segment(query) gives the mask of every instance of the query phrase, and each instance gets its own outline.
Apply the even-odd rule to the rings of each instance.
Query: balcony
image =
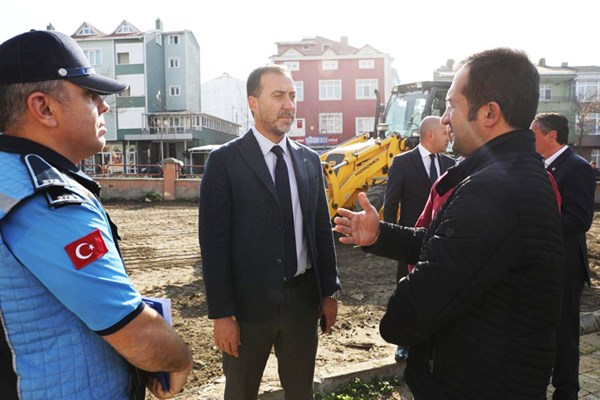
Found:
[[[188,140],[192,140],[194,131],[198,132],[202,129],[198,127],[188,127],[177,126],[173,127],[145,127],[141,129],[141,134],[125,134],[125,140],[143,140],[154,141],[161,140],[165,141]]]

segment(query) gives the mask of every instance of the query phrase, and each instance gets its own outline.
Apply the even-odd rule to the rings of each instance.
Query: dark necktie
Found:
[[[283,220],[283,229],[285,245],[284,262],[284,277],[287,281],[295,276],[297,269],[297,261],[294,222],[290,184],[286,163],[283,154],[283,149],[278,145],[276,145],[270,150],[277,155],[277,160],[275,170],[275,184],[281,208]]]
[[[429,175],[431,184],[433,185],[433,183],[437,180],[438,176],[437,170],[435,166],[435,164],[436,154],[431,153],[429,156],[431,159],[430,170]]]

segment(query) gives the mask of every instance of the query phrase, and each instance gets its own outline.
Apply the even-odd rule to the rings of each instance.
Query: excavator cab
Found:
[[[440,116],[445,112],[446,95],[451,83],[443,81],[430,81],[395,85],[385,108],[379,106],[379,93],[376,91],[377,103],[374,131],[360,135],[322,154],[321,159],[325,178],[327,198],[331,217],[335,216],[339,207],[356,209],[358,192],[367,192],[370,201],[378,209],[382,209],[388,170],[394,156],[415,147],[419,142],[419,127],[422,119],[429,115]]]
[[[427,116],[442,116],[446,107],[446,95],[451,83],[442,81],[426,81],[394,86],[383,115],[382,121],[387,127],[388,135],[397,134],[403,138],[418,136],[421,120]]]

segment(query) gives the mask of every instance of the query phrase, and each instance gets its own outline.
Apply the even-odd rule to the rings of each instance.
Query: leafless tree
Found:
[[[576,94],[574,101],[575,115],[575,144],[577,153],[581,154],[581,150],[583,139],[585,136],[598,130],[599,126],[594,126],[597,122],[597,118],[592,118],[592,114],[600,113],[600,98],[598,94],[599,93],[591,92],[590,93]]]

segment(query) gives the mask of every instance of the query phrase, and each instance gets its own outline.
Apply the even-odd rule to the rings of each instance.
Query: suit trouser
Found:
[[[308,276],[295,287],[282,289],[282,298],[279,319],[262,322],[250,322],[240,321],[240,338],[241,342],[238,359],[223,352],[223,369],[226,377],[225,400],[256,400],[265,366],[273,346],[277,357],[279,378],[285,393],[285,400],[304,400],[313,399],[313,381],[318,338],[317,330],[318,308],[318,295],[314,273],[310,271]]]
[[[579,381],[579,344],[580,322],[580,305],[584,282],[584,276],[577,276],[574,283],[565,285],[563,297],[563,306],[561,319],[557,328],[557,351],[552,379],[552,384],[555,388],[553,395],[553,400],[576,400],[578,397],[578,392],[580,388]],[[567,280],[571,280],[570,276]],[[576,272],[581,275],[581,272]]]

